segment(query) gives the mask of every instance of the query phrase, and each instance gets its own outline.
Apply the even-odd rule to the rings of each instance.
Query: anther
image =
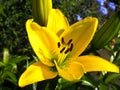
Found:
[[[70,50],[69,47],[65,52],[66,55]]]
[[[73,47],[73,44],[71,44],[70,49],[69,47],[70,51],[72,51]]]
[[[62,36],[62,44],[65,44],[64,38]]]
[[[68,46],[72,41],[72,39],[70,39],[67,44]]]
[[[58,45],[58,47],[59,49],[61,45],[59,41],[57,45]]]
[[[63,47],[60,51],[61,54],[65,49],[65,47]]]

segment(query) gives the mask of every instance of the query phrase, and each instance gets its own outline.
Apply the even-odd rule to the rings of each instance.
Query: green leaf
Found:
[[[66,88],[72,85],[74,86],[75,83],[70,82],[62,78],[58,79],[58,88],[62,88],[62,90],[63,90],[63,88]],[[65,90],[67,90],[65,89]],[[61,90],[61,89],[60,89]],[[70,90],[70,89],[69,90]]]
[[[2,67],[6,65],[4,63],[0,61],[0,67]]]
[[[10,54],[9,55],[9,50],[6,48],[4,48],[4,50],[3,54],[4,52],[3,57],[3,61],[4,63],[8,63]]]
[[[33,55],[33,59],[37,62],[39,61],[38,57]]]
[[[111,85],[110,84],[109,89],[114,90],[119,90],[120,88],[119,86],[119,88],[115,87],[117,86]]]
[[[94,37],[92,41],[93,46],[97,49],[103,48],[104,46],[110,42],[113,38],[114,37],[117,35],[120,29],[120,18],[119,13],[115,12],[117,13],[114,13],[112,17],[109,19],[107,21],[102,27],[100,30],[98,30]]]
[[[116,54],[114,61],[115,64],[119,66],[120,66],[120,49]]]
[[[1,15],[6,16],[5,11],[4,13],[3,7],[4,6],[0,5],[0,14],[3,14]]]
[[[94,79],[91,75],[87,73],[86,76],[85,74],[81,80],[83,85],[89,86],[95,88],[98,84],[99,82]]]
[[[111,74],[108,74],[107,78],[105,79],[105,83],[113,82],[114,81],[119,78],[120,78],[120,74],[113,73],[109,73]]]
[[[13,83],[16,84],[17,83],[17,79],[15,74],[14,73],[9,71],[6,71],[4,72],[5,76],[4,78],[7,80],[8,80]]]
[[[100,83],[99,90],[108,90],[107,87],[108,86],[103,83]]]
[[[8,81],[9,81],[14,84],[17,85],[17,82],[10,78],[4,78]]]
[[[28,60],[30,58],[27,56],[13,56],[9,61],[9,63],[18,63],[24,60]]]
[[[76,85],[74,84],[71,85],[64,88],[61,88],[61,90],[76,90]]]
[[[109,89],[112,90],[119,90],[120,88],[119,83],[120,82],[116,83],[109,84]]]

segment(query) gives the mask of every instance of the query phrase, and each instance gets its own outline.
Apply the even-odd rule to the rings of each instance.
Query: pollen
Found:
[[[73,44],[71,44],[69,49],[70,49],[71,52],[73,48]]]
[[[58,45],[58,47],[59,49],[61,45],[59,41],[57,45]]]
[[[68,46],[72,41],[72,39],[70,39],[67,44]]]
[[[70,50],[68,47],[67,51],[66,49],[64,53],[67,54]]]
[[[62,36],[61,40],[62,41],[57,43],[58,48],[60,48],[60,53],[65,53],[66,54],[72,51],[73,47],[73,43],[71,42],[74,40],[71,39],[67,41],[67,44],[65,41],[63,37]]]
[[[61,39],[62,44],[66,44],[63,37],[62,36],[62,41]]]
[[[60,51],[61,54],[65,49],[65,47],[63,47]]]

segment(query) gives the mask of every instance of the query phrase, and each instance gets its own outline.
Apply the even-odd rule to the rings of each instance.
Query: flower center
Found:
[[[71,39],[67,42],[65,42],[63,36],[60,43],[59,41],[57,45],[58,45],[58,48],[60,48],[60,53],[62,53],[66,54],[72,51],[73,47],[72,39]]]
[[[74,40],[70,39],[66,42],[65,41],[63,37],[62,37],[60,42],[57,43],[57,45],[59,49],[60,55],[59,53],[57,61],[59,66],[63,66],[63,65],[66,60],[70,60],[69,59],[68,56],[69,58],[69,54],[72,50],[73,48],[73,44],[72,41]]]

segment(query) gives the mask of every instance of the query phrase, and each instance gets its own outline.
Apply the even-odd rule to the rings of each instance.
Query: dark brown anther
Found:
[[[65,44],[64,38],[62,36],[62,44]]]
[[[70,39],[67,44],[68,46],[72,41],[72,39]]]
[[[58,45],[58,47],[59,49],[61,45],[59,41],[57,45]]]
[[[65,49],[65,47],[63,47],[60,51],[61,54]]]
[[[73,44],[71,44],[70,49],[69,47],[70,51],[72,51],[73,47]]]
[[[69,47],[65,52],[66,55],[70,50]]]

